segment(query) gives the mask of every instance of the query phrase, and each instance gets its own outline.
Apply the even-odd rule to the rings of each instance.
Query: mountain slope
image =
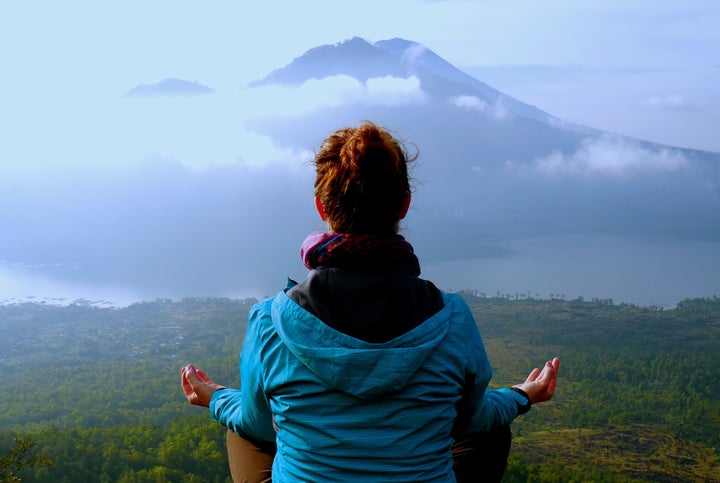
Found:
[[[373,44],[377,47],[391,53],[405,63],[409,72],[418,73],[423,82],[423,88],[430,92],[435,96],[449,98],[456,96],[474,96],[491,105],[500,102],[510,111],[519,116],[544,122],[553,122],[554,118],[547,113],[533,106],[526,104],[503,93],[472,77],[458,69],[443,59],[434,52],[415,42],[395,38],[395,39],[379,41]]]
[[[541,110],[510,97],[459,70],[430,50],[418,43],[398,38],[379,41],[372,44],[359,37],[355,37],[350,40],[332,45],[324,45],[309,50],[286,66],[275,70],[262,80],[251,83],[250,88],[275,84],[297,86],[310,79],[320,79],[331,76],[346,75],[365,83],[369,79],[389,76],[406,78],[412,76],[418,77],[423,90],[436,100],[444,100],[457,96],[474,96],[491,106],[501,101],[511,112],[522,117],[549,122],[554,118]]]
[[[398,38],[370,43],[357,37],[345,42],[317,47],[251,85],[255,89],[278,84],[296,88],[300,96],[307,81],[329,82],[335,76],[355,78],[365,97],[346,95],[346,102],[332,104],[299,114],[254,120],[252,127],[283,145],[313,149],[329,133],[339,127],[370,120],[384,125],[417,147],[421,158],[415,174],[422,181],[417,205],[424,218],[422,238],[431,237],[440,219],[459,233],[498,233],[528,236],[541,233],[588,232],[720,239],[720,154],[659,145],[568,123],[497,90],[468,75],[418,43]],[[415,78],[423,95],[392,98],[372,98],[374,83],[393,78],[403,79],[407,90]]]

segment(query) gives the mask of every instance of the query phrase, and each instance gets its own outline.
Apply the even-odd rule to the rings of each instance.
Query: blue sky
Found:
[[[355,95],[365,99],[378,93],[352,83],[330,90],[327,83],[307,83],[300,98],[296,91],[269,88],[249,93],[244,87],[317,45],[338,43],[357,35],[371,41],[400,37],[418,42],[461,69],[501,91],[540,108],[561,119],[659,143],[720,152],[720,32],[720,7],[717,0],[605,0],[491,1],[369,0],[341,3],[334,1],[193,2],[182,0],[70,0],[63,2],[29,0],[1,2],[0,13],[0,200],[28,200],[26,204],[0,206],[0,217],[19,217],[30,210],[47,210],[50,226],[62,228],[64,216],[77,216],[55,208],[61,201],[75,207],[142,179],[147,168],[163,173],[163,163],[181,163],[194,169],[239,163],[253,166],[282,165],[292,172],[309,154],[278,147],[268,138],[246,130],[243,122],[257,115],[305,111],[318,104],[339,103],[338,96]],[[0,242],[0,295],[59,294],[70,297],[88,290],[88,286],[75,286],[45,277],[56,262],[72,267],[74,260],[49,258],[43,267],[18,258],[8,259]],[[127,99],[122,96],[136,85],[155,83],[170,77],[199,82],[216,90],[214,95],[179,99]],[[389,87],[412,96],[415,87],[409,82]],[[128,287],[105,287],[105,292],[117,295]]]

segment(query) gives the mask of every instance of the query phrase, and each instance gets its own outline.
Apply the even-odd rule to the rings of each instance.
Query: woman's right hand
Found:
[[[546,363],[542,370],[536,368],[531,371],[524,383],[512,386],[523,391],[527,394],[530,399],[530,403],[534,404],[550,400],[552,398],[556,385],[560,361],[557,357]]]
[[[214,382],[204,371],[197,369],[191,364],[181,368],[181,385],[186,398],[190,404],[204,407],[208,407],[212,396],[215,391],[227,388]]]

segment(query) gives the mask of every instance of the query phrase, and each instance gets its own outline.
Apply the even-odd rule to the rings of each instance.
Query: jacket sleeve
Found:
[[[467,350],[467,362],[465,378],[466,383],[459,408],[457,433],[487,432],[509,424],[517,417],[521,408],[526,406],[529,401],[521,394],[508,388],[496,389],[488,389],[488,384],[492,375],[490,363],[481,337],[473,317],[468,307],[462,302],[466,314],[464,322],[468,345]]]
[[[275,441],[275,433],[270,406],[264,391],[262,352],[266,333],[263,322],[269,322],[270,307],[269,302],[265,301],[253,307],[250,314],[247,332],[240,358],[241,389],[227,389],[216,391],[211,398],[209,409],[213,420],[219,422],[240,435],[245,435],[257,440],[266,441]]]

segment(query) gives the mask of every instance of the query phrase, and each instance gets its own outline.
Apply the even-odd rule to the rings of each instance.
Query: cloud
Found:
[[[408,104],[418,104],[423,103],[426,99],[426,94],[421,88],[420,82],[418,78],[414,76],[407,78],[400,78],[389,76],[385,77],[368,79],[365,86],[364,101],[371,104],[375,104],[392,106]]]
[[[21,297],[62,293],[65,298],[76,298],[80,295],[117,301],[128,297],[123,286],[146,297],[220,294],[230,296],[269,295],[289,276],[303,275],[297,249],[306,233],[323,226],[314,215],[312,200],[312,170],[272,165],[250,166],[241,164],[209,166],[198,170],[167,158],[128,165],[107,167],[95,166],[55,167],[38,176],[35,172],[14,172],[10,189],[0,190],[0,206],[12,206],[14,210],[0,210],[0,224],[6,228],[0,246],[0,293]],[[67,282],[66,291],[60,281]]]
[[[624,137],[607,134],[596,138],[586,138],[575,152],[571,154],[565,154],[559,151],[555,151],[547,157],[535,159],[533,163],[533,168],[542,173],[552,175],[591,176],[614,177],[629,177],[646,173],[662,171],[666,172],[677,171],[687,166],[689,162],[681,152],[670,148],[652,148],[647,145]]]
[[[475,96],[462,95],[453,97],[450,99],[450,103],[460,108],[478,111],[486,114],[491,118],[499,121],[507,119],[511,116],[511,114],[504,105],[502,101],[502,97],[498,98],[494,104],[490,104],[483,100]]]
[[[653,109],[674,110],[683,110],[692,108],[689,102],[681,96],[675,95],[670,95],[662,97],[654,96],[640,101],[639,106],[645,107]]]
[[[203,143],[193,137],[191,132],[187,132],[183,135],[179,133],[175,142],[170,139],[165,142],[165,151],[151,153],[142,161],[162,159],[177,163],[194,170],[204,170],[224,166],[241,165],[253,168],[270,167],[293,169],[301,165],[313,157],[312,152],[277,146],[270,137],[248,131],[235,125],[233,133],[228,133],[223,136],[214,136],[209,132],[203,136]]]
[[[489,104],[483,100],[479,99],[478,97],[472,96],[462,95],[464,96],[457,96],[450,99],[451,103],[458,107],[467,109],[476,110],[483,112],[489,108]]]
[[[350,76],[344,75],[338,75],[317,79],[309,79],[298,87],[278,86],[266,86],[246,89],[241,94],[243,106],[243,117],[266,117],[276,115],[285,115],[290,116],[310,113],[326,108],[332,108],[344,105],[380,105],[393,106],[411,104],[420,104],[425,102],[427,95],[422,89],[418,78],[414,76],[404,78],[389,76],[369,79],[364,83]]]
[[[422,55],[427,49],[423,45],[419,44],[415,44],[405,49],[402,55],[402,60],[407,63],[411,64],[415,63],[416,59]]]
[[[48,169],[80,171],[86,166],[123,166],[146,163],[159,159],[169,160],[196,169],[235,164],[255,165],[266,164],[296,166],[308,161],[308,154],[275,144],[270,137],[261,135],[249,129],[245,123],[247,117],[253,114],[250,103],[237,92],[218,92],[212,95],[187,97],[123,98],[119,92],[116,97],[78,106],[72,99],[57,105],[42,115],[33,112],[33,104],[29,101],[23,106],[28,120],[21,119],[9,126],[0,148],[0,180],[15,173],[41,173]]]

